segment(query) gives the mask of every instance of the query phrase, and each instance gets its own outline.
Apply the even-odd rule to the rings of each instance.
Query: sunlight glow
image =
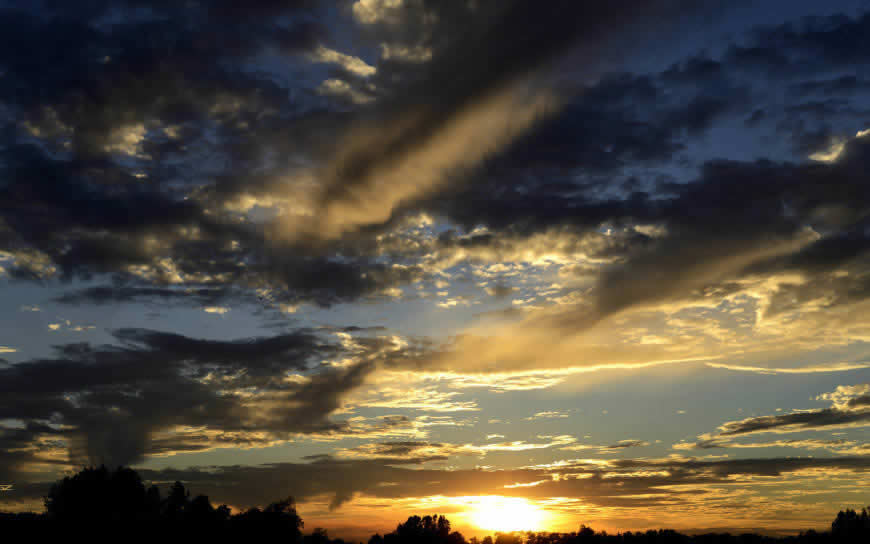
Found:
[[[522,498],[494,496],[483,496],[477,498],[469,504],[471,510],[469,517],[472,523],[480,529],[504,532],[531,530],[539,530],[543,527],[545,520],[544,512],[537,506]]]

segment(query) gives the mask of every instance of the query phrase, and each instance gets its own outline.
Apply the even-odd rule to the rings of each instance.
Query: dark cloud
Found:
[[[10,183],[1,186],[4,247],[18,253],[37,249],[66,277],[113,274],[116,284],[68,294],[60,300],[72,303],[132,300],[185,300],[179,293],[153,284],[181,283],[193,289],[189,303],[230,299],[238,294],[226,286],[271,289],[270,302],[331,304],[376,294],[422,277],[422,269],[386,267],[365,252],[373,247],[367,231],[332,244],[282,243],[257,221],[241,221],[222,207],[241,195],[268,196],[282,190],[278,179],[293,168],[287,160],[259,169],[265,157],[322,156],[328,140],[360,117],[309,108],[315,98],[278,85],[267,75],[242,69],[238,63],[269,49],[308,52],[329,37],[311,21],[317,6],[309,2],[256,4],[249,12],[271,17],[230,16],[236,8],[219,5],[132,2],[121,6],[98,1],[76,12],[51,4],[62,16],[47,20],[34,11],[15,11],[7,36],[12,50],[25,50],[38,57],[9,61],[17,87],[5,89],[20,118],[4,161]],[[717,118],[744,107],[746,91],[727,79],[720,62],[696,57],[654,76],[614,75],[567,93],[574,96],[560,114],[544,122],[487,163],[472,181],[409,207],[435,212],[469,228],[481,223],[526,235],[561,223],[592,230],[603,222],[663,221],[670,210],[649,199],[651,186],[626,191],[613,187],[612,174],[628,164],[666,162]],[[342,149],[336,172],[322,188],[321,203],[355,200],[366,175],[428,145],[432,137],[476,101],[571,51],[586,59],[618,47],[610,36],[616,27],[653,19],[661,25],[686,6],[682,2],[622,3],[607,7],[577,4],[541,7],[522,2],[444,3],[410,3],[400,15],[403,21],[437,21],[424,46],[434,49],[432,62],[380,70],[376,77],[391,106],[376,113],[377,134],[359,148]],[[48,265],[21,257],[9,268],[13,277],[45,278]],[[111,24],[95,23],[126,7],[148,7],[152,16]],[[141,127],[138,156],[118,160],[116,150],[135,127]],[[51,35],[77,45],[61,49],[36,41],[38,35]],[[403,69],[411,79],[395,84],[383,83]],[[422,103],[439,105],[416,116],[405,115]],[[211,171],[202,169],[199,153],[215,158]],[[53,51],[69,56],[49,62],[39,56]],[[666,97],[665,85],[681,84],[682,92]],[[374,24],[373,32],[388,32],[391,22]],[[57,67],[57,73],[32,70],[47,63]],[[138,82],[148,80],[150,93],[142,93]],[[187,24],[205,13],[204,25]],[[46,93],[25,92],[31,87],[45,87]],[[74,78],[85,70],[94,77]]]
[[[66,278],[111,274],[117,285],[70,294],[63,302],[179,299],[178,295],[153,284],[183,283],[196,290],[191,299],[214,299],[230,295],[228,286],[247,288],[275,287],[277,302],[311,301],[325,305],[370,294],[394,285],[388,268],[363,258],[348,263],[290,246],[274,247],[261,226],[223,212],[224,203],[241,193],[259,192],[291,167],[284,160],[263,171],[261,165],[266,156],[279,157],[304,151],[303,142],[313,142],[328,123],[312,126],[312,92],[279,86],[270,74],[248,70],[244,64],[269,51],[291,56],[310,51],[327,38],[323,27],[313,23],[314,2],[253,2],[242,10],[233,2],[93,2],[78,9],[52,2],[2,13],[4,51],[20,53],[0,57],[4,73],[0,96],[13,117],[2,133],[0,200],[0,248],[18,256],[7,269],[13,278],[46,279],[55,272]]]
[[[325,331],[302,329],[272,337],[225,341],[196,339],[176,334],[140,329],[120,329],[113,333],[120,345],[95,346],[85,343],[56,346],[57,358],[25,361],[0,369],[2,397],[0,419],[25,421],[24,428],[3,429],[2,451],[22,462],[38,462],[38,450],[22,452],[15,446],[26,442],[38,449],[41,435],[50,436],[55,448],[62,444],[69,448],[71,462],[126,464],[141,459],[143,455],[173,450],[201,449],[223,443],[231,445],[258,443],[287,438],[291,433],[352,432],[347,423],[330,419],[347,393],[360,386],[377,364],[387,356],[385,340],[358,335],[353,349]],[[203,429],[198,434],[170,436],[152,444],[152,438],[181,426]],[[324,360],[339,356],[353,363],[339,367],[322,366]],[[288,379],[289,374],[298,374],[300,379]]]
[[[701,434],[697,442],[677,444],[676,449],[707,449],[729,447],[756,447],[779,446],[808,447],[813,449],[826,448],[835,451],[840,448],[850,451],[861,451],[854,442],[843,441],[793,440],[784,440],[766,444],[742,444],[731,442],[732,437],[761,433],[786,433],[833,430],[838,428],[863,427],[870,424],[870,399],[866,394],[869,384],[860,384],[855,386],[839,386],[835,392],[822,395],[816,398],[831,401],[833,406],[821,409],[794,411],[790,413],[750,417],[745,419],[726,422],[719,426],[715,433]]]
[[[864,14],[855,18],[841,14],[827,17],[807,17],[798,22],[790,22],[775,26],[767,26],[756,29],[750,44],[732,47],[727,56],[728,61],[748,68],[766,70],[773,73],[795,75],[820,70],[828,70],[865,62],[867,53],[867,30],[870,23],[870,15]]]
[[[667,235],[622,265],[606,270],[599,287],[602,310],[607,312],[631,305],[686,293],[688,288],[717,283],[755,267],[791,258],[801,250],[811,252],[827,243],[835,246],[840,232],[853,228],[869,211],[870,194],[862,181],[870,147],[866,138],[856,138],[847,144],[840,159],[832,164],[777,164],[767,161],[748,163],[721,161],[705,164],[699,179],[689,184],[668,187],[678,195],[661,205],[662,219],[668,230]],[[868,249],[863,240],[855,247],[844,244],[838,249],[863,252]],[[820,235],[814,240],[804,235],[807,224],[812,225]],[[836,208],[836,214],[823,214],[828,208]]]
[[[502,284],[497,284],[487,288],[486,291],[489,295],[499,299],[507,297],[518,290],[517,288]]]
[[[56,302],[73,305],[84,304],[94,304],[98,305],[113,304],[124,302],[160,302],[187,301],[202,306],[216,303],[224,299],[227,291],[219,288],[181,289],[154,287],[110,286],[95,286],[67,292],[55,298]]]
[[[268,504],[277,496],[292,495],[301,501],[324,495],[333,496],[333,508],[358,494],[387,499],[395,499],[425,495],[462,496],[489,494],[542,498],[556,496],[581,498],[587,503],[602,506],[645,506],[690,503],[705,491],[682,490],[680,484],[697,486],[734,483],[735,478],[754,476],[781,476],[808,468],[863,472],[870,468],[870,459],[865,457],[815,458],[782,458],[725,460],[675,459],[613,460],[601,465],[568,462],[557,468],[530,468],[506,470],[443,470],[423,468],[404,468],[382,460],[342,461],[323,457],[306,464],[285,463],[261,466],[232,466],[185,470],[142,471],[145,479],[163,481],[183,480],[194,492],[207,494],[216,501],[242,506]],[[529,484],[541,482],[536,485],[511,488],[514,484]]]
[[[818,94],[825,96],[849,94],[859,91],[870,89],[870,83],[853,75],[845,75],[833,78],[812,80],[794,84],[789,87],[790,92],[800,97]]]
[[[320,15],[337,9],[314,1],[46,1],[0,12],[0,243],[4,269],[13,280],[92,280],[56,298],[62,304],[261,305],[273,311],[303,303],[323,305],[396,295],[395,289],[432,276],[426,257],[501,248],[541,233],[597,243],[569,243],[571,250],[604,264],[597,274],[579,267],[572,273],[599,279],[585,294],[596,306],[553,318],[572,331],[621,310],[668,300],[737,293],[744,279],[797,271],[807,279],[805,286],[781,285],[762,312],[767,317],[794,310],[814,300],[828,308],[865,301],[870,293],[870,191],[866,182],[870,138],[854,138],[841,121],[866,114],[856,99],[870,88],[862,77],[840,73],[866,63],[869,16],[820,18],[758,30],[716,59],[699,53],[655,73],[603,73],[617,58],[660,38],[697,9],[722,4],[661,0],[649,2],[412,1],[339,37]],[[72,462],[131,463],[149,455],[227,447],[262,447],[299,433],[345,436],[409,427],[406,416],[387,416],[361,431],[333,415],[383,362],[395,369],[433,368],[435,343],[399,348],[367,328],[293,329],[271,337],[218,341],[137,328],[113,331],[115,345],[65,344],[50,357],[0,365],[0,482],[26,474],[33,464],[68,466],[55,454],[66,449]],[[776,476],[807,468],[865,471],[867,458],[734,460],[646,459],[509,470],[437,471],[424,465],[456,454],[451,444],[396,440],[348,450],[374,459],[347,461],[320,455],[309,463],[145,473],[151,480],[181,479],[216,499],[237,505],[262,504],[289,493],[301,499],[328,494],[335,508],[359,493],[385,498],[441,494],[508,493],[519,482],[525,496],[582,496],[599,506],[628,506],[689,499],[675,484],[719,484],[747,475]],[[848,136],[836,161],[708,160],[697,165],[685,156],[717,123],[735,119],[756,131],[767,127],[802,157],[824,151]],[[829,408],[728,422],[697,447],[721,446],[721,438],[763,432],[824,429],[868,423],[866,395]],[[418,212],[452,223],[427,242],[401,244],[394,230]],[[485,122],[494,116],[524,128],[505,140]],[[355,93],[345,102],[320,92],[327,77]],[[464,140],[477,145],[451,147],[469,119],[484,128]],[[592,447],[607,454],[650,444],[632,440]],[[492,297],[505,298],[517,289],[499,281],[486,288]],[[377,69],[368,77],[351,69],[353,53]],[[425,56],[374,55],[382,44]],[[319,46],[334,48],[339,62],[316,62]],[[332,332],[353,334],[353,345],[336,339]],[[485,153],[473,154],[492,139],[500,142]],[[365,44],[356,52],[341,48],[349,42]],[[523,100],[498,102],[505,91]],[[287,218],[303,207],[299,226]],[[322,364],[347,357],[349,365]]]
[[[567,446],[560,449],[571,451],[585,451],[589,450],[594,451],[600,454],[605,454],[619,452],[626,449],[640,447],[646,447],[650,445],[650,442],[642,440],[630,439],[626,439],[610,445],[590,445],[582,444]]]
[[[870,421],[870,411],[850,411],[831,408],[827,409],[770,416],[763,416],[722,424],[719,434],[723,436],[734,436],[744,434],[762,432],[775,432],[782,429],[791,430],[809,430],[820,429],[857,424]]]
[[[330,40],[326,29],[313,23],[319,6],[312,2],[261,2],[242,10],[227,3],[91,2],[78,11],[56,3],[44,4],[58,16],[49,19],[36,9],[7,12],[4,50],[28,53],[1,59],[7,74],[0,92],[15,111],[2,158],[6,182],[0,186],[1,245],[19,257],[8,270],[15,278],[44,278],[52,265],[65,277],[113,274],[116,284],[61,296],[63,303],[186,299],[177,291],[153,284],[184,283],[194,304],[246,297],[230,287],[271,289],[270,303],[328,305],[374,295],[422,277],[422,269],[386,267],[371,255],[375,247],[368,229],[331,244],[283,243],[261,221],[242,221],[223,207],[241,195],[267,196],[281,192],[281,175],[295,170],[290,157],[327,157],[343,129],[375,117],[376,136],[341,151],[334,174],[319,190],[321,204],[355,201],[367,175],[421,148],[476,101],[570,53],[585,59],[620,49],[614,28],[642,21],[664,25],[686,5],[680,2],[554,5],[546,8],[523,2],[410,2],[395,14],[406,25],[384,20],[367,26],[372,41],[424,36],[418,45],[432,49],[431,62],[379,66],[373,80],[387,106],[361,116],[323,109],[313,91],[277,83],[277,75],[243,69],[265,52],[305,53]],[[726,167],[739,177],[806,175],[810,169],[785,165],[708,164],[697,182],[680,187],[645,182],[619,185],[612,178],[626,166],[666,164],[723,115],[744,114],[760,122],[750,91],[735,79],[734,70],[744,58],[773,59],[783,51],[854,63],[861,50],[860,31],[866,20],[839,17],[759,30],[751,38],[752,46],[735,46],[721,61],[695,55],[655,75],[610,75],[584,86],[567,85],[567,105],[486,162],[470,181],[406,205],[397,215],[425,209],[469,228],[480,225],[524,235],[563,225],[590,231],[605,223],[653,222],[669,225],[675,234],[656,246],[663,252],[685,251],[692,242],[680,237],[701,224],[682,224],[703,205],[716,207],[703,232],[749,220],[756,232],[735,233],[728,252],[783,236],[799,222],[774,214],[747,215],[763,206],[742,207],[743,199],[711,200],[727,185],[710,179]],[[795,122],[783,124],[802,152],[824,148],[837,133],[804,120],[852,111],[847,103],[832,98],[787,105],[785,113]],[[797,95],[843,92],[861,83],[851,75],[793,83]],[[811,186],[787,187],[777,182],[758,202],[782,201]],[[117,151],[138,138],[135,156]],[[422,103],[434,105],[417,115],[407,116]],[[135,17],[119,17],[135,8],[148,8]],[[24,257],[35,249],[48,261]],[[640,246],[625,251],[642,268],[634,253]],[[621,272],[605,273],[605,285]]]
[[[639,440],[624,440],[614,444],[610,445],[605,448],[610,449],[622,449],[636,447],[641,447],[648,446],[650,442]]]

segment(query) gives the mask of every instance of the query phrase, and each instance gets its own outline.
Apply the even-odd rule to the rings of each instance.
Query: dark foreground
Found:
[[[129,468],[108,469],[100,467],[85,469],[56,483],[45,498],[45,511],[41,513],[0,513],[0,541],[9,542],[84,537],[89,540],[135,541],[147,539],[153,542],[193,541],[198,542],[285,542],[299,544],[344,544],[343,539],[331,539],[325,529],[316,528],[306,535],[292,497],[277,501],[261,509],[256,507],[233,515],[226,505],[214,506],[204,494],[192,497],[180,481],[174,484],[165,498],[156,486],[146,487],[137,473]],[[369,537],[368,544],[580,544],[603,543],[711,544],[786,543],[855,543],[870,544],[870,513],[866,507],[859,512],[849,509],[840,512],[827,532],[809,531],[793,536],[779,538],[752,534],[710,534],[686,535],[670,530],[656,530],[607,534],[581,525],[579,531],[568,533],[497,533],[492,537],[466,539],[461,533],[451,530],[450,522],[443,516],[411,516],[391,533]]]

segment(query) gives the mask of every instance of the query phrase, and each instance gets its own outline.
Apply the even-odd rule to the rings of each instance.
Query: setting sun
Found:
[[[479,529],[504,532],[530,530],[537,530],[542,527],[545,515],[543,511],[537,506],[522,498],[492,496],[476,497],[469,505],[471,509],[470,520]]]
[[[0,0],[0,534],[22,525],[46,532],[185,534],[207,542],[289,539],[295,544],[701,544],[841,544],[870,539],[870,0],[548,0]]]

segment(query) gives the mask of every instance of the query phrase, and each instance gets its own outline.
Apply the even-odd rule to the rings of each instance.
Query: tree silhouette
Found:
[[[125,530],[155,529],[178,539],[232,541],[280,540],[303,544],[345,544],[341,539],[331,539],[325,529],[317,528],[308,535],[302,536],[303,522],[291,497],[274,502],[262,509],[254,507],[234,515],[226,504],[215,508],[205,494],[192,497],[182,482],[176,481],[170,488],[166,498],[161,500],[160,491],[153,485],[147,488],[135,470],[120,467],[114,470],[101,466],[86,468],[55,483],[44,498],[45,514],[39,515],[31,513],[12,514],[0,512],[0,534],[5,534],[11,521],[37,528],[59,528],[56,540],[68,536],[68,522],[83,522],[82,530],[109,529],[116,538]],[[788,544],[870,543],[870,513],[867,507],[858,512],[851,509],[840,511],[832,523],[830,532],[805,531],[798,536],[777,538],[752,534],[702,534],[689,536],[670,530],[654,530],[609,534],[581,525],[578,531],[570,533],[495,533],[495,537],[471,538],[468,544],[767,544],[775,543]],[[368,539],[368,544],[467,544],[462,534],[451,530],[451,522],[442,515],[414,516],[396,526],[396,530],[385,535],[375,534]]]
[[[310,535],[305,536],[304,540],[305,544],[329,544],[330,541],[327,530],[322,528],[315,528]]]
[[[189,502],[189,491],[186,491],[184,485],[177,480],[170,489],[170,491],[163,505],[163,514],[166,519],[173,521],[178,521],[182,519]]]
[[[450,521],[445,517],[437,515],[433,516],[429,515],[422,517],[414,515],[408,518],[405,522],[398,525],[395,532],[383,536],[383,543],[388,544],[466,544],[464,539],[460,533],[451,533]]]
[[[247,531],[265,531],[271,534],[281,534],[281,538],[296,542],[300,541],[302,536],[301,529],[304,525],[302,519],[298,515],[295,508],[295,500],[291,497],[270,504],[264,509],[252,508],[233,517],[233,522]]]
[[[112,472],[104,466],[86,468],[71,477],[66,477],[52,486],[44,501],[47,515],[52,519],[81,521],[95,519],[114,521],[129,520],[145,520],[156,516],[154,499],[160,495],[155,487],[147,491],[138,473],[128,468],[119,468]]]
[[[212,523],[218,521],[216,509],[211,504],[207,496],[203,495],[198,495],[187,504],[184,513],[184,520],[196,523]]]
[[[860,514],[853,510],[848,508],[844,511],[840,511],[832,524],[832,534],[844,542],[856,542],[860,540],[864,542],[870,541],[870,515],[867,508],[863,508]]]

